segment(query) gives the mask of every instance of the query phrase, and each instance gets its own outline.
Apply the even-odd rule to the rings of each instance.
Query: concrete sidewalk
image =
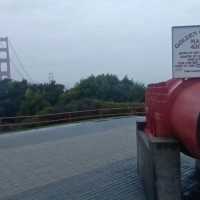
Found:
[[[76,124],[59,126],[8,134],[0,136],[0,199],[25,200],[74,200],[78,199],[85,200],[93,199],[106,200],[144,200],[144,193],[136,172],[136,148],[135,117],[114,119],[86,122]],[[185,179],[192,170],[191,166],[189,162],[184,161],[183,170],[185,174]]]

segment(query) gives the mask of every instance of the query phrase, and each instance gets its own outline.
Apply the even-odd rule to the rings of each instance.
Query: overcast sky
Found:
[[[118,75],[121,78],[126,75],[130,78],[146,83],[156,82],[171,78],[171,27],[179,25],[192,25],[200,24],[200,0],[175,0],[171,1],[155,0],[56,0],[0,0],[0,36],[8,36],[12,42],[21,58],[27,70],[35,81],[40,82],[47,82],[49,72],[53,72],[55,80],[64,84],[69,87],[81,79],[93,74],[110,73]],[[19,77],[13,65],[12,71],[15,79]]]

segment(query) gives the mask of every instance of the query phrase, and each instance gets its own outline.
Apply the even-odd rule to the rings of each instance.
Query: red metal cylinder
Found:
[[[200,159],[200,79],[190,79],[186,80],[180,79],[173,79],[166,82],[155,84],[149,85],[146,94],[146,115],[147,121],[146,132],[155,136],[162,137],[173,137],[178,139],[182,145],[189,155],[194,157]]]

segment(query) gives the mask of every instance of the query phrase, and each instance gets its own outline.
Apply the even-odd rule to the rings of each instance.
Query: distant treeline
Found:
[[[102,75],[95,76],[91,75],[91,76],[87,78],[82,80],[70,89],[66,89],[63,85],[55,82],[40,84],[29,84],[26,80],[20,81],[16,81],[6,80],[0,81],[0,117],[7,116],[27,115],[44,114],[63,112],[83,110],[92,109],[109,108],[114,107],[120,107],[130,105],[133,103],[142,102],[144,101],[145,86],[141,83],[136,82],[125,77],[121,81],[117,76],[108,74],[106,75],[102,74]]]

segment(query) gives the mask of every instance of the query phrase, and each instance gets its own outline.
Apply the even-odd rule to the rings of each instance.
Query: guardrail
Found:
[[[79,121],[84,120],[101,118],[112,117],[123,116],[140,115],[144,115],[144,104],[135,104],[135,105],[127,107],[115,108],[110,108],[91,110],[87,110],[71,112],[67,112],[61,113],[42,115],[26,116],[10,117],[6,117],[0,118],[0,132],[14,131],[16,130],[36,127],[49,125],[53,124],[66,123]]]

